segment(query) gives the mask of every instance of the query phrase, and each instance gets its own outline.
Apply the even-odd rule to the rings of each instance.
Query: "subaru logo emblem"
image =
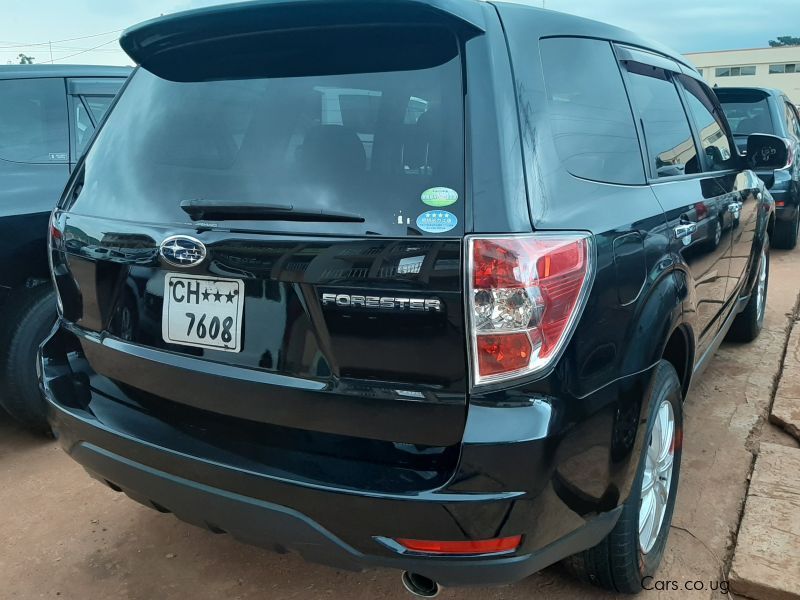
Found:
[[[205,259],[207,252],[204,244],[200,241],[194,238],[183,235],[176,235],[168,238],[163,241],[160,246],[160,255],[168,264],[179,267],[192,267],[198,265]]]

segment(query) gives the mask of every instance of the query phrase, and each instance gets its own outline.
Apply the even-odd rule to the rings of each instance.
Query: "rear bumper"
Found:
[[[778,170],[771,174],[772,180],[772,184],[769,189],[776,205],[775,215],[777,220],[790,221],[796,218],[800,203],[800,190],[796,181],[791,180],[791,173],[785,170]]]
[[[209,529],[217,533],[229,533],[238,540],[280,552],[296,551],[308,561],[357,572],[372,567],[394,568],[420,573],[447,586],[479,584],[501,584],[517,581],[560,560],[565,557],[597,543],[612,529],[618,517],[618,511],[613,511],[599,516],[571,534],[536,552],[493,558],[423,558],[399,555],[395,557],[362,553],[301,512],[282,505],[232,493],[148,467],[86,442],[72,446],[71,456],[86,468],[92,476],[123,491],[135,500],[159,510],[172,512],[183,521]],[[345,515],[356,508],[338,498]],[[386,519],[402,518],[399,514],[386,512]],[[437,507],[429,506],[432,518]]]
[[[414,571],[448,586],[512,583],[601,541],[616,524],[635,465],[602,447],[613,436],[614,408],[610,401],[620,394],[619,384],[582,400],[569,399],[595,411],[578,424],[572,420],[567,434],[551,421],[537,432],[521,423],[535,413],[472,407],[457,472],[446,485],[423,492],[396,494],[324,486],[292,479],[288,474],[258,472],[236,466],[221,452],[214,460],[176,450],[169,435],[161,436],[156,422],[130,406],[109,398],[84,373],[73,373],[68,363],[59,358],[58,332],[44,344],[40,364],[42,390],[48,400],[51,422],[63,448],[95,478],[157,510],[171,512],[184,521],[269,549],[295,551],[308,560],[352,571],[380,567]],[[484,539],[522,534],[522,546],[512,554],[468,557],[442,557],[403,553],[388,540],[399,538],[445,540]],[[639,392],[650,372],[630,377],[630,388]],[[133,434],[136,430],[153,432],[149,439]],[[548,415],[554,416],[560,411],[549,409]]]

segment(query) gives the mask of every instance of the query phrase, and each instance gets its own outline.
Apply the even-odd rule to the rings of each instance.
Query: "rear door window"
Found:
[[[698,81],[684,75],[678,75],[678,79],[684,91],[688,110],[694,120],[695,126],[700,138],[701,147],[704,154],[707,170],[714,171],[726,170],[735,167],[735,159],[731,143],[725,130],[724,124],[713,101],[702,84]]]
[[[548,100],[548,114],[556,149],[567,170],[575,176],[597,181],[622,184],[635,184],[645,182],[639,142],[619,67],[610,43],[606,41],[577,38],[553,38],[541,40],[541,56]]]
[[[95,125],[89,111],[83,102],[79,98],[75,98],[73,104],[74,115],[73,150],[73,156],[76,158],[81,154],[94,131]]]
[[[100,121],[112,102],[114,96],[90,95],[73,95],[71,104],[73,115],[73,129],[72,133],[73,147],[73,162],[77,159],[82,153]]]
[[[84,95],[82,98],[92,115],[95,124],[99,123],[112,102],[113,102],[114,96],[102,95]]]
[[[68,163],[68,130],[66,92],[64,80],[60,78],[0,80],[0,159],[20,163]]]
[[[735,136],[747,136],[754,133],[764,133],[771,134],[775,131],[770,110],[767,93],[756,90],[731,90],[717,89],[716,93]]]
[[[794,107],[788,103],[784,101],[786,114],[787,123],[789,132],[798,138],[800,138],[800,122],[795,111]]]
[[[344,48],[336,73],[315,73],[319,61],[309,55],[308,66],[292,64],[292,76],[181,82],[167,81],[141,68],[136,72],[87,156],[84,191],[75,203],[75,210],[109,218],[183,224],[190,220],[180,203],[195,200],[216,203],[276,205],[298,211],[346,213],[363,217],[363,224],[243,220],[226,220],[224,226],[246,230],[337,232],[383,235],[456,235],[463,233],[464,195],[464,118],[461,61],[455,37],[439,31],[417,35],[398,33],[394,39],[412,37],[414,52],[405,52],[393,45],[379,48]],[[351,50],[370,57],[370,72],[349,72],[345,60]]]
[[[629,73],[629,89],[634,106],[640,117],[644,133],[652,174],[659,178],[697,173],[701,171],[696,147],[690,126],[676,87],[669,73],[664,69],[630,61],[626,66]]]

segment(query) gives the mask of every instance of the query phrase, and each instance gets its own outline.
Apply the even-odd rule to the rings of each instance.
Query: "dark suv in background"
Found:
[[[757,174],[764,180],[774,199],[776,207],[776,223],[772,243],[773,247],[790,250],[796,246],[800,227],[800,116],[797,109],[781,90],[766,88],[716,88],[715,91],[730,123],[736,143],[742,151],[746,150],[748,136],[754,133],[764,133],[783,137],[789,142],[790,150],[786,164],[776,169],[756,170]]]
[[[0,305],[4,317],[0,321],[0,404],[15,418],[31,428],[44,431],[48,429],[43,401],[36,383],[35,360],[37,349],[56,319],[56,302],[52,289],[47,256],[47,230],[49,216],[61,194],[72,169],[131,69],[124,67],[106,67],[66,65],[0,66],[0,216]]]
[[[414,594],[431,596],[444,585],[510,583],[568,556],[580,576],[610,589],[633,593],[655,572],[664,550],[678,487],[682,433],[682,404],[691,383],[726,335],[745,342],[757,337],[764,319],[774,207],[770,194],[739,153],[717,98],[682,57],[619,28],[522,5],[448,0],[246,2],[171,15],[127,30],[120,42],[139,65],[68,185],[51,222],[51,266],[62,306],[58,326],[41,348],[41,382],[62,447],[97,479],[149,506],[238,539],[351,570],[379,566],[404,570],[403,582]],[[766,167],[786,161],[787,146],[779,137],[754,135],[747,148]],[[711,215],[731,214],[719,240],[708,240],[701,221]]]

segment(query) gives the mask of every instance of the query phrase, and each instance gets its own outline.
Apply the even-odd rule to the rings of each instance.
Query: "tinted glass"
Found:
[[[786,116],[788,128],[788,131],[795,135],[795,136],[800,137],[800,124],[797,117],[795,111],[792,106],[787,103],[784,103],[785,105]]]
[[[0,80],[0,159],[16,162],[31,163],[63,163],[68,161],[68,141],[67,110],[65,86],[63,79],[44,79]]]
[[[663,69],[648,66],[637,63],[628,63],[630,90],[633,102],[640,116],[653,172],[657,177],[676,176],[700,172],[697,153],[689,124],[676,88]]]
[[[716,90],[717,95],[734,135],[741,136],[747,136],[754,133],[765,133],[770,134],[775,133],[768,101],[768,96],[762,92],[741,90],[733,90],[729,92],[724,90]]]
[[[731,145],[715,106],[704,86],[692,78],[681,75],[677,77],[686,92],[687,105],[699,134],[702,149],[706,157],[706,163],[709,169],[714,171],[732,168],[735,160]]]
[[[74,127],[75,129],[73,137],[74,143],[74,154],[76,159],[82,153],[93,133],[95,128],[86,108],[79,98],[75,97],[73,102],[74,112]]]
[[[83,96],[84,101],[89,108],[96,123],[99,123],[105,113],[113,100],[113,96]]]
[[[456,234],[463,229],[464,143],[461,67],[456,40],[432,34],[430,43],[448,43],[446,55],[425,53],[427,36],[416,41],[415,50],[426,58],[424,65],[387,43],[385,51],[361,47],[358,52],[370,55],[372,67],[380,67],[383,51],[392,57],[387,71],[303,75],[302,65],[292,64],[293,76],[189,82],[170,82],[142,69],[136,72],[87,155],[84,190],[76,201],[75,211],[112,218],[163,223],[187,223],[189,219],[180,202],[195,200],[225,204],[258,204],[288,206],[298,211],[347,213],[364,217],[365,223],[357,225],[228,219],[225,226],[272,231],[340,231],[389,235],[444,233]],[[423,201],[423,192],[432,188],[449,188],[443,195],[453,205]],[[424,231],[417,229],[417,218],[436,206],[440,209],[425,222]],[[308,71],[317,68],[309,58]]]
[[[632,115],[617,62],[610,44],[604,41],[570,38],[542,39],[541,55],[548,98],[548,113],[557,152],[569,172],[576,176],[599,181],[624,184],[643,183],[644,176],[639,143]]]

